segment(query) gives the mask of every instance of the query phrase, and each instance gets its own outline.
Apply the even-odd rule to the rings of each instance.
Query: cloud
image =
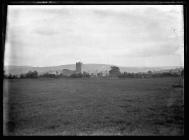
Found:
[[[110,61],[114,62],[119,61],[123,65],[129,65],[132,60],[138,60],[138,58],[142,58],[146,61],[147,58],[152,58],[151,61],[156,60],[160,57],[162,59],[166,57],[169,59],[174,58],[168,56],[174,55],[176,59],[178,55],[181,55],[182,51],[178,51],[180,47],[183,47],[183,27],[181,11],[177,6],[175,7],[162,8],[161,6],[135,6],[99,6],[101,7],[93,6],[81,6],[77,7],[71,6],[50,7],[52,6],[38,7],[36,6],[24,8],[17,7],[15,10],[14,6],[9,8],[8,25],[8,41],[7,39],[9,53],[11,53],[5,57],[11,56],[12,59],[18,59],[13,63],[28,63],[42,65],[49,65],[48,60],[49,58],[52,65],[60,64],[65,62],[68,63],[74,63],[71,61],[77,61],[78,58],[88,63],[93,62],[111,63]],[[174,63],[174,62],[167,60],[167,64]],[[126,59],[130,59],[126,63],[122,62]]]
[[[39,29],[34,32],[41,35],[51,35],[49,36],[53,35],[57,35],[59,33],[55,30],[49,29],[50,30]]]

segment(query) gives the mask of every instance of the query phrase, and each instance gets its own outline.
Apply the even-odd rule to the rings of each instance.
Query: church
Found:
[[[82,63],[80,62],[76,62],[76,70],[64,69],[62,70],[62,74],[65,76],[71,76],[73,74],[77,74],[82,73]]]

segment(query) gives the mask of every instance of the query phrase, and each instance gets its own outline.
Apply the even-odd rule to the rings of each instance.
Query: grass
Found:
[[[183,88],[171,86],[179,83],[177,78],[171,78],[137,79],[132,78],[130,79],[116,79],[112,80],[100,79],[28,79],[6,80],[4,82],[4,122],[6,127],[7,131],[6,135],[183,135],[183,115],[184,111],[183,92]]]

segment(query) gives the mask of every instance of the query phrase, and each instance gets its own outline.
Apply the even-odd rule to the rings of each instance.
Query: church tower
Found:
[[[82,71],[82,63],[80,62],[76,62],[76,73],[81,73]]]

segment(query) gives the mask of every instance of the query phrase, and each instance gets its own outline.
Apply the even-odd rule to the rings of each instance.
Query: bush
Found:
[[[81,73],[76,73],[71,75],[70,78],[90,78],[90,74],[86,72],[83,72],[83,74]]]
[[[42,77],[51,78],[55,78],[59,76],[56,76],[58,75],[47,73],[44,74],[39,76]]]
[[[79,74],[73,74],[69,77],[74,78],[82,78],[83,77],[81,73],[77,73]]]
[[[24,74],[22,74],[21,73],[20,78],[38,78],[38,72],[36,71],[32,71],[34,72],[30,71]]]
[[[5,73],[4,78],[7,79],[17,79],[19,77],[16,75],[11,75],[13,74],[6,75]]]

